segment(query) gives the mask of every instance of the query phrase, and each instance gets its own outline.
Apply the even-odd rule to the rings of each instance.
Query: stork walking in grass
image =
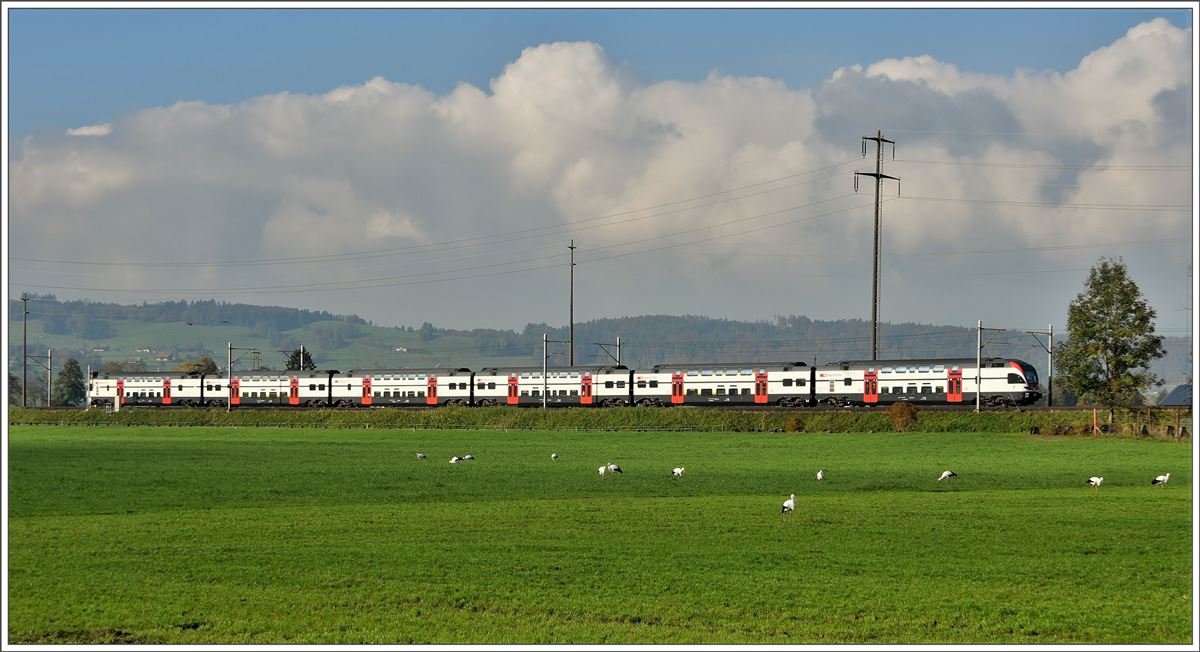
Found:
[[[473,455],[469,454],[463,456],[462,460],[473,460],[475,459]]]
[[[685,470],[685,467],[677,467],[672,470],[673,477],[678,478],[682,476]]]
[[[782,506],[781,513],[791,512],[795,510],[795,495],[791,494],[789,499],[783,502]]]
[[[617,473],[624,473],[618,465],[612,463],[608,463],[607,467],[610,472]]]
[[[947,470],[942,473],[938,479],[939,482],[944,480],[948,480],[951,478],[957,477],[957,474],[951,470]]]
[[[426,455],[421,452],[417,452],[416,456],[418,460],[424,460],[426,459]]]
[[[603,466],[598,467],[598,473],[600,477],[604,477],[608,470],[608,467],[605,465],[601,465]]]
[[[1152,485],[1165,485],[1168,481],[1170,476],[1170,472],[1166,474],[1157,476],[1152,482]]]
[[[450,464],[458,464],[461,460],[461,458],[457,456],[453,456],[449,461]]]
[[[558,454],[556,453],[552,453],[550,457],[551,457],[552,461],[557,461],[558,457]]]
[[[1097,488],[1103,483],[1104,477],[1094,476],[1088,479],[1088,483],[1092,488]]]
[[[816,478],[819,481],[823,481],[825,477],[825,473],[823,469],[817,471]]]

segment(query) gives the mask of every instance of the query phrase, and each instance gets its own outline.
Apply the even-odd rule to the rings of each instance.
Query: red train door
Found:
[[[755,384],[754,403],[759,404],[765,404],[769,400],[768,395],[767,374],[764,372],[755,372]]]
[[[299,405],[299,380],[295,377],[290,377],[289,400],[289,405]]]
[[[230,400],[231,405],[240,405],[240,379],[236,378],[231,379],[229,384]]]
[[[427,380],[427,394],[426,401],[427,405],[438,405],[437,384],[437,377],[434,375],[430,375]]]
[[[362,383],[362,398],[361,403],[365,406],[369,406],[373,404],[372,387],[372,380],[370,376],[364,376]]]
[[[947,401],[953,403],[958,403],[963,401],[962,390],[962,372],[959,367],[953,366],[948,373],[947,386]]]
[[[162,403],[164,405],[171,405],[171,382],[169,378],[164,378],[163,382]]]
[[[581,405],[591,405],[593,402],[593,397],[592,393],[593,389],[593,383],[591,373],[583,373],[581,376],[581,382],[580,401]]]
[[[863,399],[866,404],[877,404],[879,399],[878,394],[878,388],[877,373],[875,369],[868,369],[864,375],[864,392]]]
[[[683,404],[685,396],[684,387],[684,377],[682,373],[672,373],[672,395],[671,400],[672,404]]]
[[[516,374],[510,374],[508,381],[508,392],[506,401],[508,405],[518,405],[519,397],[518,390],[519,392],[518,378]]]
[[[124,383],[123,379],[118,379],[116,383],[117,398],[120,405],[125,405]]]

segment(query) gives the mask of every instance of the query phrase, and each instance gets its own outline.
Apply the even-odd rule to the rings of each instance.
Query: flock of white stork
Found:
[[[618,465],[610,463],[598,467],[598,475],[602,477],[616,473],[624,473]],[[795,508],[795,494],[791,494],[789,498],[782,503],[781,513],[793,512]],[[952,470],[946,470],[937,478],[937,482],[948,481],[959,476]],[[475,460],[473,455],[468,454],[463,456],[454,456],[449,460],[449,464],[457,464],[463,461]],[[1098,488],[1103,482],[1104,478],[1100,476],[1091,476],[1086,483],[1093,488]],[[1170,472],[1155,477],[1151,485],[1165,485],[1170,477]],[[681,478],[686,467],[674,467],[672,471],[672,478]],[[816,480],[822,482],[825,478],[825,471],[821,469],[816,472]],[[427,456],[419,451],[416,455],[418,460],[426,460]],[[551,453],[550,457],[552,461],[557,461],[559,457],[557,453]]]

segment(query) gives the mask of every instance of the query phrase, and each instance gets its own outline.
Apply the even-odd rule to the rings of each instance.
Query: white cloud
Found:
[[[105,136],[111,133],[112,129],[111,124],[104,124],[90,125],[66,130],[66,135],[71,136],[90,136],[92,137]]]
[[[579,248],[579,317],[684,311],[755,318],[790,312],[830,318],[865,315],[860,289],[869,275],[871,213],[869,187],[854,196],[851,172],[873,170],[873,161],[859,159],[859,137],[892,128],[901,158],[884,171],[903,177],[903,195],[885,204],[885,289],[920,288],[919,301],[884,303],[887,318],[966,324],[1027,291],[1027,278],[1013,277],[1000,293],[970,275],[1005,265],[1004,259],[913,256],[926,251],[1184,236],[1190,224],[1187,214],[1080,210],[984,203],[980,199],[1037,204],[1191,204],[1189,186],[1167,172],[1098,172],[1052,165],[1182,164],[1190,160],[1190,106],[1190,33],[1159,20],[1137,26],[1066,73],[1021,71],[1008,75],[978,75],[926,55],[846,66],[815,89],[790,89],[777,80],[712,74],[700,81],[643,84],[593,43],[550,43],[526,49],[483,89],[465,83],[446,95],[378,77],[316,95],[276,94],[226,106],[189,102],[132,113],[116,123],[69,130],[67,135],[105,138],[32,138],[11,165],[13,251],[87,260],[145,260],[149,252],[172,252],[182,260],[242,260],[347,255],[336,263],[206,269],[203,275],[79,275],[78,287],[245,287],[400,277],[411,284],[382,291],[315,294],[307,303],[389,322],[508,327],[535,321],[562,322],[565,275],[557,268],[506,276],[485,265],[514,260],[545,267],[572,237]],[[1103,251],[1027,255],[1013,266],[1085,266]],[[1060,311],[1077,290],[1072,279],[1033,309]],[[453,283],[424,284],[431,272],[464,277],[473,267],[489,270]],[[588,265],[598,256],[703,241]],[[295,294],[216,297],[296,303]],[[359,258],[357,253],[385,249],[404,255]],[[410,248],[431,243],[450,243],[423,255]],[[939,299],[960,296],[969,315]],[[1057,312],[1033,323],[1062,319]],[[1162,266],[1154,274],[1180,274]]]

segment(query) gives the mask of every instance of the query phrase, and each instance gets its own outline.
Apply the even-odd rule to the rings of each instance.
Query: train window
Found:
[[[766,372],[766,370],[764,369],[759,369],[758,372],[760,374],[765,374]]]
[[[315,383],[313,384],[309,384],[309,391],[316,391],[316,385]]]
[[[425,392],[422,390],[417,390],[415,393],[415,397],[419,398],[423,398],[425,396]]]
[[[893,368],[889,366],[886,366],[882,367],[881,372],[886,373],[891,373],[893,372]]]
[[[903,373],[907,371],[907,366],[905,365],[897,365],[894,370],[898,373]]]
[[[806,380],[804,379],[797,379],[796,384],[798,386],[802,387],[806,386]]]
[[[325,383],[320,383],[318,386],[318,390],[323,391],[327,388]],[[219,389],[221,387],[217,386],[218,390]]]
[[[832,392],[831,393],[836,391],[836,384],[835,386],[836,381],[831,379],[830,381],[829,379],[829,392]]]
[[[383,393],[377,390],[373,392],[373,397],[376,398],[380,398],[381,396],[385,396],[391,394],[389,393]]]
[[[885,394],[889,393],[889,388],[886,386],[881,386],[880,388],[880,392],[881,394]]]
[[[912,394],[916,394],[917,392],[917,387],[915,384],[911,384],[907,386],[907,393]]]
[[[1014,373],[1010,373],[1007,377],[1008,384],[1025,384],[1023,378],[1019,375]]]
[[[698,395],[698,390],[694,388],[688,388],[686,392],[687,395]]]
[[[616,385],[618,389],[619,388],[625,388],[626,384],[625,381],[617,381]]]
[[[928,385],[922,385],[921,390],[921,394],[930,394],[934,392],[933,386]]]
[[[1005,365],[1003,361],[992,362],[991,367],[996,368],[1003,368]]]
[[[925,373],[930,371],[931,369],[930,365],[920,365],[918,369],[921,373]]]
[[[571,371],[573,372],[569,372],[569,377],[572,378],[577,378],[580,376],[579,372]]]
[[[614,387],[614,381],[609,380],[611,381],[605,381],[604,386],[605,388],[610,389]]]
[[[724,395],[726,394],[726,390],[724,386],[718,386],[715,391],[716,395]]]
[[[525,397],[531,396],[529,390],[523,390],[520,392],[520,396]],[[539,396],[539,390],[535,389],[533,391],[533,396]]]
[[[741,393],[743,395],[748,395],[752,392],[751,391],[749,387],[744,387],[746,388],[742,388]]]
[[[480,390],[484,390],[486,387],[486,383],[482,382],[478,382],[477,385],[476,389]]]
[[[572,396],[578,396],[578,390],[573,390],[575,389],[571,390],[570,391],[569,395]]]
[[[793,383],[792,379],[788,378],[784,378],[782,381],[782,385],[785,387],[791,387]]]
[[[205,387],[206,391],[211,391],[213,390],[213,386],[210,382],[210,384],[206,384]]]
[[[704,376],[712,376],[714,372],[713,369],[704,369],[702,370],[701,371],[701,375]]]
[[[688,370],[686,374],[688,376],[696,376],[700,373],[696,370]]]
[[[738,370],[736,369],[726,369],[725,371],[725,375],[730,376],[734,376],[738,375]]]
[[[640,389],[644,389],[648,386],[647,385],[646,381],[642,380],[638,380],[640,381],[637,381],[637,388]]]
[[[843,379],[843,384],[846,386],[851,386],[852,384],[852,379],[848,377]]]
[[[958,365],[952,365],[951,368],[952,371],[958,371],[960,370],[960,366]]]
[[[529,373],[525,372],[520,374],[520,378],[525,379],[527,379],[531,377]]]
[[[650,381],[649,382],[649,387],[652,388],[657,388],[659,384],[657,380],[652,380]]]
[[[937,373],[944,372],[946,368],[942,365],[936,365],[931,369],[935,372],[939,372]]]
[[[710,396],[713,395],[713,390],[710,388],[704,388],[700,390],[700,395],[706,396]]]

